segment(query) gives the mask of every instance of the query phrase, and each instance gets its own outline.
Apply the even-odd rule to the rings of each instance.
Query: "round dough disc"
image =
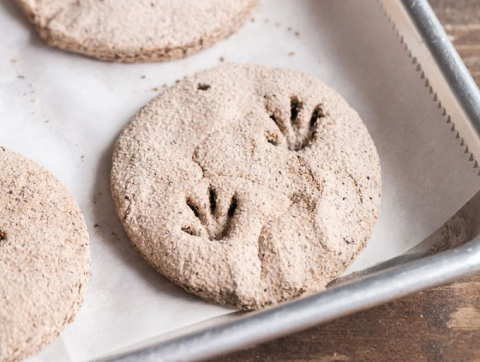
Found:
[[[379,212],[381,185],[379,159],[371,137],[357,113],[335,92],[313,77],[290,70],[248,65],[226,64],[193,76],[166,90],[143,108],[126,127],[116,143],[111,178],[113,196],[117,211],[131,240],[147,261],[161,273],[187,290],[208,300],[247,309],[255,309],[321,290],[345,269],[364,246],[371,233]]]
[[[89,237],[83,217],[77,205],[68,192],[51,174],[35,163],[0,146],[0,342],[0,361],[5,362],[19,361],[36,352],[57,337],[65,325],[73,320],[83,299],[84,290],[90,275]]]
[[[15,0],[28,18],[35,26],[41,37],[50,45],[103,60],[123,62],[152,61],[162,61],[182,58],[210,46],[234,33],[244,22],[258,0],[107,0]]]

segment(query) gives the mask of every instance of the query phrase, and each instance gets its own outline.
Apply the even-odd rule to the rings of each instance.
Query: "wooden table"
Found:
[[[214,360],[209,362],[249,362],[253,361],[298,362],[310,361],[323,362],[338,362],[342,361],[369,362],[379,361],[392,362],[461,362],[480,361],[480,274],[473,277],[445,286],[425,291],[404,299],[395,301],[379,307],[269,343]],[[480,0],[429,0],[450,37],[478,85],[480,85]]]

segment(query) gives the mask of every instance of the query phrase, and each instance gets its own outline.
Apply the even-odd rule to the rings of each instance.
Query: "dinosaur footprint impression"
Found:
[[[279,215],[291,204],[287,197],[245,180],[228,177],[214,177],[203,180],[187,193],[185,201],[189,216],[182,226],[182,231],[192,236],[206,238],[212,241],[224,242],[234,237],[241,237],[247,234],[258,237],[265,222]]]
[[[321,118],[325,117],[320,105],[316,105],[312,110],[307,109],[304,103],[300,101],[297,96],[290,97],[290,106],[288,111],[285,107],[279,107],[274,105],[270,97],[265,96],[266,102],[266,110],[270,118],[278,128],[278,132],[271,132],[267,131],[266,136],[268,142],[275,146],[283,146],[292,151],[299,151],[305,148],[310,144],[314,137],[317,124]]]

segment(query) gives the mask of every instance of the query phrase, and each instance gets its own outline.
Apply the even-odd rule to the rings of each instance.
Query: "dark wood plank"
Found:
[[[213,362],[251,362],[255,361],[290,362],[304,362],[308,361],[325,362],[355,361],[360,362],[383,361],[394,362],[398,361],[455,362],[480,361],[480,274],[472,278],[422,292],[410,297],[400,300],[348,317],[247,350],[210,361]],[[477,83],[480,85],[480,0],[431,0],[431,4]]]
[[[288,362],[319,361],[323,362],[346,361],[368,362],[375,361],[401,362],[406,361],[480,361],[480,310],[476,309],[480,306],[480,275],[470,279],[419,293],[411,297],[395,301],[379,307],[269,343],[214,360],[216,362],[244,362],[263,361]]]
[[[478,85],[480,85],[480,0],[430,0],[431,4],[450,37],[450,38]]]

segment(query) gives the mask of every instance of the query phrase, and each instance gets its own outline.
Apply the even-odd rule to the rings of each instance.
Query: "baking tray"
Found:
[[[432,233],[480,189],[478,176],[480,100],[478,90],[426,2],[409,0],[265,0],[238,34],[208,50],[184,60],[162,64],[115,64],[100,62],[50,48],[40,41],[9,0],[2,0],[0,10],[0,31],[10,36],[0,39],[0,46],[5,55],[0,61],[0,143],[21,153],[45,166],[70,189],[85,215],[92,242],[93,273],[84,304],[75,322],[66,328],[59,339],[28,361],[194,361],[239,349],[337,318],[476,271],[480,269],[480,246],[475,240],[454,250],[436,253],[449,247],[441,231]],[[384,177],[384,197],[379,222],[367,246],[347,273],[324,292],[259,312],[247,314],[207,304],[183,292],[154,272],[134,251],[118,221],[108,194],[108,178],[113,142],[130,116],[166,85],[181,77],[218,64],[220,57],[239,62],[254,62],[297,69],[318,76],[340,92],[361,114],[379,149]],[[475,200],[469,207],[471,215],[479,215]],[[406,114],[408,127],[398,124]],[[405,137],[406,148],[395,138]],[[478,234],[472,226],[469,235]],[[382,118],[389,129],[382,129]],[[398,213],[398,223],[391,215]]]
[[[213,357],[264,342],[357,312],[480,271],[480,235],[463,245],[447,251],[438,248],[438,238],[427,239],[401,256],[361,272],[356,273],[321,293],[266,310],[248,314],[218,325],[208,327],[158,343],[102,360],[106,362],[169,361],[195,361]],[[480,171],[477,161],[480,156],[480,92],[430,6],[427,0],[379,0],[379,4],[385,12],[405,49],[419,73],[433,99],[444,112],[455,136],[468,154],[473,167]],[[478,203],[478,197],[471,201]]]

